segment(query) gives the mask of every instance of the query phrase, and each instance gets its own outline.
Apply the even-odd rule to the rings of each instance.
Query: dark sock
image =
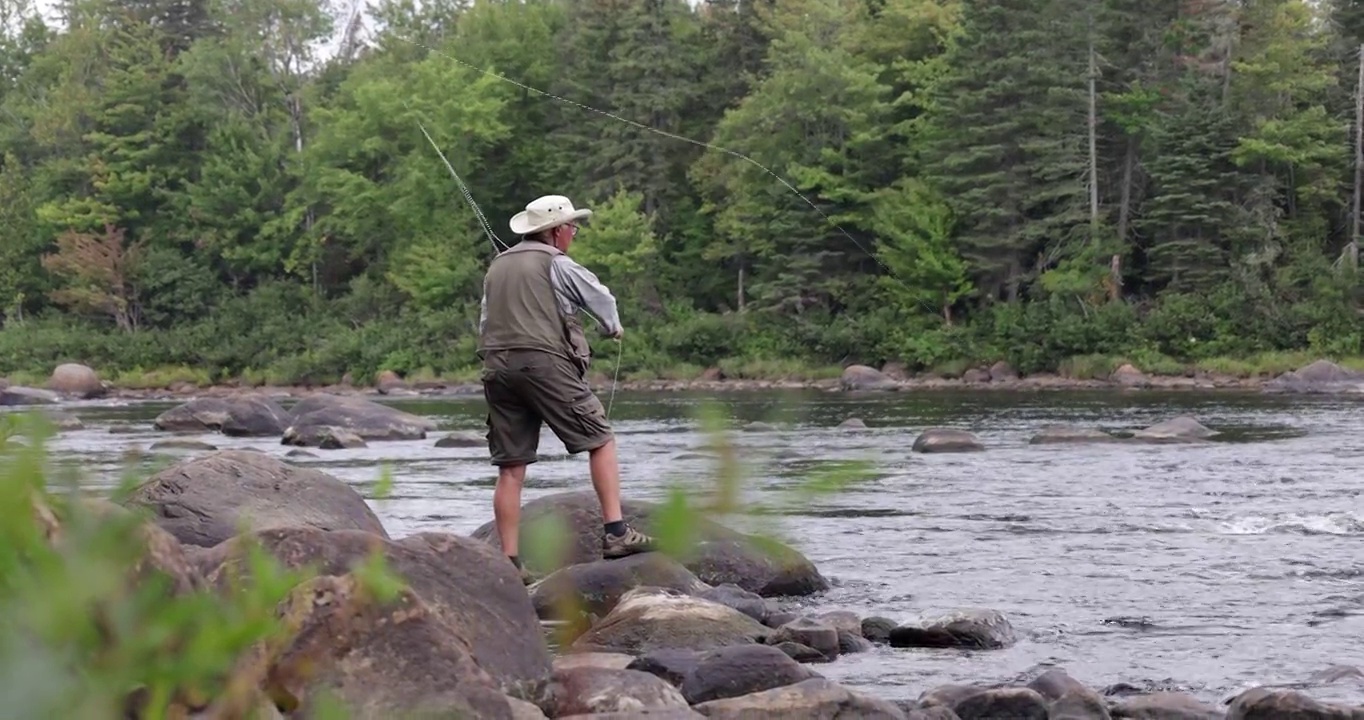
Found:
[[[519,556],[508,556],[509,559],[516,568],[520,569],[522,568],[522,564]]]
[[[621,520],[617,521],[605,523],[605,533],[615,536],[621,536],[625,534],[627,529],[625,521]]]

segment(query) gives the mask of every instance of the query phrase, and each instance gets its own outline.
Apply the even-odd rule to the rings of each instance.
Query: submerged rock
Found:
[[[367,441],[387,441],[424,439],[428,432],[437,429],[436,421],[360,397],[318,393],[305,397],[290,409],[289,429],[301,436],[311,432],[310,428],[320,426],[346,430]]]
[[[1096,428],[1090,428],[1068,425],[1049,425],[1040,429],[1038,433],[1029,440],[1030,444],[1095,443],[1101,443],[1118,442],[1117,438]]]
[[[951,428],[930,428],[921,433],[913,442],[912,448],[913,452],[928,453],[972,452],[981,450],[985,448],[972,433],[962,430]]]
[[[901,626],[891,631],[889,640],[892,647],[1000,649],[1013,645],[1016,639],[1012,626],[1002,614],[993,610],[968,610],[946,615],[919,626]]]
[[[211,547],[237,535],[244,528],[256,530],[292,526],[308,526],[324,529],[355,529],[387,537],[383,526],[361,496],[345,482],[318,470],[296,467],[255,451],[225,450],[181,462],[156,474],[133,491],[124,504],[150,509],[157,524],[186,544]]]
[[[1179,416],[1136,431],[1132,433],[1132,438],[1137,441],[1154,443],[1177,442],[1189,442],[1206,439],[1214,436],[1219,433],[1206,427],[1193,417],[1187,416]]]

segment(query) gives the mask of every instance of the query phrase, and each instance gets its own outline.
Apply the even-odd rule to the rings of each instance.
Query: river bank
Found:
[[[1130,365],[1123,365],[1105,377],[1076,377],[1047,372],[1022,376],[1005,367],[971,369],[955,377],[931,373],[907,374],[891,365],[878,370],[854,364],[837,377],[728,378],[715,370],[700,377],[680,379],[614,379],[601,372],[589,373],[590,384],[597,393],[623,392],[716,393],[785,390],[893,392],[962,391],[1040,392],[1045,391],[1204,391],[1227,390],[1242,392],[1269,391],[1339,393],[1346,394],[1364,391],[1364,375],[1327,361],[1317,361],[1293,372],[1249,376],[1192,369],[1174,376],[1143,372]],[[393,399],[455,397],[483,394],[480,383],[463,379],[416,379],[410,382],[394,374],[378,378],[375,384],[275,385],[240,382],[206,384],[187,381],[172,381],[158,387],[136,382],[131,386],[100,380],[94,384],[78,385],[68,395],[111,398],[134,401],[177,400],[193,397],[222,397],[248,390],[279,398],[296,398],[319,392],[342,395],[385,396]],[[25,376],[10,382],[0,378],[0,386],[51,388],[61,392],[60,382],[39,383]]]

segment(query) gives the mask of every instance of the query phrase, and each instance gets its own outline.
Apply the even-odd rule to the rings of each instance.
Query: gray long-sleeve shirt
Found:
[[[566,255],[561,254],[554,257],[551,266],[551,279],[561,314],[569,315],[583,309],[595,317],[609,336],[622,329],[618,313],[616,300],[608,288],[604,286],[592,272]],[[485,291],[481,299],[479,330],[483,331],[487,316],[487,296]]]

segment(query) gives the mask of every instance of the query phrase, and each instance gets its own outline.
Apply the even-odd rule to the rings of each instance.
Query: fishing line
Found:
[[[773,177],[807,204],[825,220],[893,277],[895,273],[860,242],[826,214],[815,204],[790,183],[772,170],[742,153],[652,127],[530,86],[500,74],[480,68],[422,43],[400,36],[393,36],[398,39],[424,49],[482,74],[503,80],[527,91],[598,114],[649,132],[704,148],[724,153],[750,163]]]

